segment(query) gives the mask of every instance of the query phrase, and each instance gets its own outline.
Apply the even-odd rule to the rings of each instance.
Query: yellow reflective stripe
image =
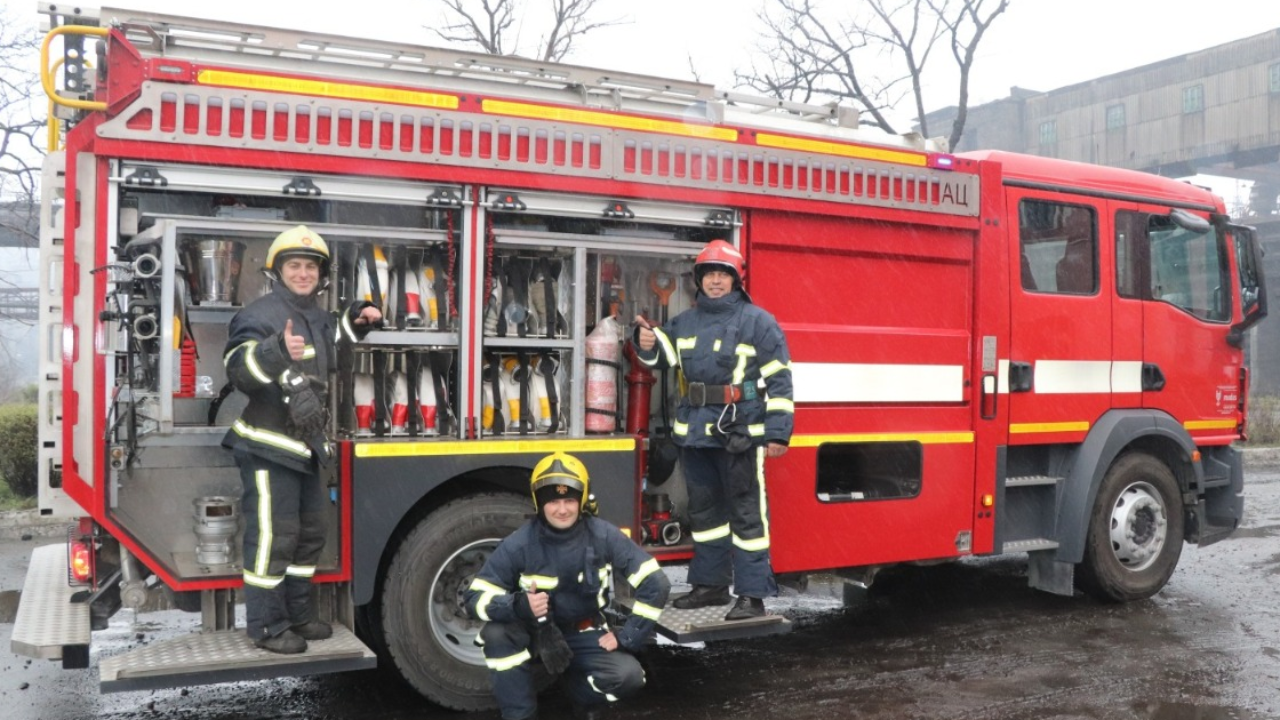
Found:
[[[471,590],[481,592],[481,596],[477,599],[475,607],[477,614],[481,620],[488,621],[492,619],[488,614],[487,609],[491,601],[498,596],[507,594],[507,590],[479,578],[474,578],[469,587]]]
[[[661,608],[656,608],[636,600],[632,608],[632,613],[655,622],[659,620],[662,612]]]
[[[740,549],[750,552],[755,552],[768,550],[770,546],[770,541],[768,536],[750,540],[744,539],[734,535],[733,538],[733,545]]]
[[[766,364],[760,368],[761,378],[767,378],[783,370],[790,370],[790,364],[785,364],[777,360],[773,360]]]
[[[314,577],[317,569],[315,566],[299,566],[289,565],[286,570],[286,575],[296,577],[305,577],[309,578]]]
[[[744,383],[748,358],[748,355],[742,354],[737,354],[737,361],[732,376],[732,384],[738,385]]]
[[[254,480],[258,495],[257,513],[258,517],[257,551],[254,561],[253,574],[263,578],[271,578],[268,574],[271,545],[273,537],[272,518],[272,497],[268,470],[260,469],[255,472]],[[246,568],[246,576],[250,572]]]
[[[303,359],[311,359],[315,358],[316,354],[316,348],[312,345],[305,345],[303,351]]]
[[[738,344],[735,349],[735,354],[753,357],[757,356],[757,351],[753,345],[745,344]]]
[[[695,543],[703,542],[704,543],[725,538],[730,536],[730,527],[728,523],[711,529],[700,531],[693,531],[692,538]]]
[[[643,580],[653,573],[661,569],[656,559],[651,558],[645,562],[631,575],[627,577],[628,582],[633,588],[638,587]]]
[[[546,576],[534,575],[524,575],[522,574],[519,579],[519,584],[522,590],[527,591],[531,590],[534,583],[536,583],[538,591],[542,591],[554,589],[558,586],[558,578]]]
[[[713,343],[712,349],[713,353],[718,353],[720,350],[722,342],[721,339],[716,339]]]
[[[607,593],[612,584],[611,580],[612,570],[612,565],[607,563],[598,570],[598,585],[600,589],[597,594],[597,606],[602,609],[608,606],[608,602]]]
[[[765,427],[763,423],[759,423],[757,424],[749,424],[748,427],[749,434],[753,437],[762,437],[765,433]]]
[[[526,649],[513,655],[503,658],[498,658],[494,659],[486,658],[486,665],[492,670],[499,672],[510,670],[515,668],[527,661],[531,660],[531,656],[528,650]]]
[[[688,434],[689,428],[688,424],[678,421],[674,421],[672,430],[674,435],[681,436],[685,436]]]
[[[233,423],[233,429],[238,435],[291,452],[304,457],[310,457],[311,451],[305,444],[281,434],[253,427],[245,423],[240,418]]]
[[[670,367],[676,367],[679,363],[679,356],[672,344],[670,339],[666,332],[660,328],[654,328],[654,332],[662,352]]]
[[[260,382],[266,384],[272,382],[271,378],[261,367],[258,363],[255,356],[255,351],[258,345],[258,341],[250,340],[234,348],[224,356],[224,366],[237,351],[244,350],[245,354],[245,365],[252,376]]]
[[[770,522],[768,508],[768,500],[765,485],[765,477],[764,466],[766,454],[764,447],[756,447],[756,474],[759,506],[763,538],[767,541],[770,536]]]
[[[243,579],[245,584],[269,590],[278,587],[284,580],[283,576],[276,577],[259,575],[246,570],[243,573]]]
[[[794,413],[794,403],[791,399],[785,398],[769,398],[766,403],[766,412],[777,411],[789,413]]]
[[[693,350],[696,346],[697,337],[686,337],[676,339],[676,348],[681,351],[686,350]]]

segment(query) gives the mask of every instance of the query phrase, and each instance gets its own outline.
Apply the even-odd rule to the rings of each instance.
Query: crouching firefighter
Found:
[[[224,359],[229,382],[250,400],[221,444],[233,450],[243,483],[243,512],[246,522],[243,545],[243,571],[247,634],[257,647],[284,654],[305,652],[308,641],[331,637],[331,625],[318,619],[311,598],[311,584],[326,536],[326,500],[321,473],[334,459],[328,438],[329,420],[327,394],[329,373],[336,365],[336,344],[340,341],[355,342],[381,321],[383,315],[369,302],[354,303],[335,319],[317,299],[327,284],[331,255],[323,238],[301,225],[281,233],[269,246],[263,269],[272,282],[272,291],[239,311],[231,321]]]
[[[559,451],[541,460],[531,473],[531,490],[537,514],[500,543],[466,591],[466,608],[473,617],[486,622],[479,636],[503,720],[523,720],[537,716],[533,662],[539,659],[551,674],[565,673],[565,683],[577,717],[594,718],[603,707],[638,692],[645,683],[644,672],[634,655],[651,638],[670,586],[658,563],[613,525],[594,516],[587,469],[577,458]],[[609,600],[611,573],[617,570],[636,591],[631,615],[620,628],[610,629],[601,613]]]

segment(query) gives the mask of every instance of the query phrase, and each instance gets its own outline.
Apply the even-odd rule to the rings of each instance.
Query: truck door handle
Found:
[[[1144,363],[1141,372],[1142,391],[1160,391],[1164,388],[1166,381],[1165,377],[1157,364],[1151,363]]]
[[[995,373],[988,373],[981,376],[981,418],[985,420],[990,420],[995,418],[998,407],[998,396],[997,379]]]
[[[1033,366],[1028,362],[1011,361],[1009,364],[1009,392],[1031,392],[1034,382],[1034,373]]]

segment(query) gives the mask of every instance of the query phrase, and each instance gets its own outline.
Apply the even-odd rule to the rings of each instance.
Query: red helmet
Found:
[[[703,274],[711,270],[722,270],[732,273],[736,279],[735,285],[740,286],[745,277],[745,263],[742,254],[728,242],[717,239],[709,242],[698,255],[694,264],[695,278],[700,286]]]

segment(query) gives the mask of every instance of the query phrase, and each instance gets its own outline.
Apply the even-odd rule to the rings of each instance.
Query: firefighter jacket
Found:
[[[328,374],[336,368],[336,343],[340,340],[357,341],[372,328],[353,324],[367,302],[354,303],[339,320],[318,304],[316,296],[299,297],[277,281],[270,293],[258,299],[237,313],[231,321],[224,359],[228,379],[234,388],[248,396],[249,403],[223,439],[222,446],[233,449],[239,447],[252,454],[302,472],[310,472],[330,460],[327,443],[309,443],[292,428],[281,382],[281,375],[291,367],[311,379],[312,387],[326,404]],[[302,336],[306,342],[303,360],[292,361],[284,342],[283,331],[288,320],[292,320],[293,333]]]
[[[466,591],[466,607],[471,616],[479,620],[509,623],[519,621],[520,592],[533,590],[549,593],[551,619],[567,634],[590,626],[601,627],[601,612],[608,605],[612,576],[617,571],[635,590],[634,605],[625,625],[614,632],[620,646],[632,652],[638,651],[651,636],[669,592],[669,582],[656,561],[609,522],[585,514],[570,528],[560,532],[535,516],[500,543]]]
[[[658,341],[648,353],[636,347],[640,360],[652,368],[680,368],[682,392],[672,432],[677,445],[694,448],[723,448],[726,444],[714,434],[718,424],[723,432],[732,424],[744,424],[753,445],[760,446],[772,442],[788,445],[793,429],[794,408],[790,357],[785,338],[774,316],[752,303],[744,292],[737,289],[715,300],[699,292],[694,306],[671,319],[666,326],[653,328]],[[722,389],[732,385],[742,397],[727,409]],[[693,391],[705,389],[713,392],[698,393]],[[759,391],[763,380],[765,393]]]

